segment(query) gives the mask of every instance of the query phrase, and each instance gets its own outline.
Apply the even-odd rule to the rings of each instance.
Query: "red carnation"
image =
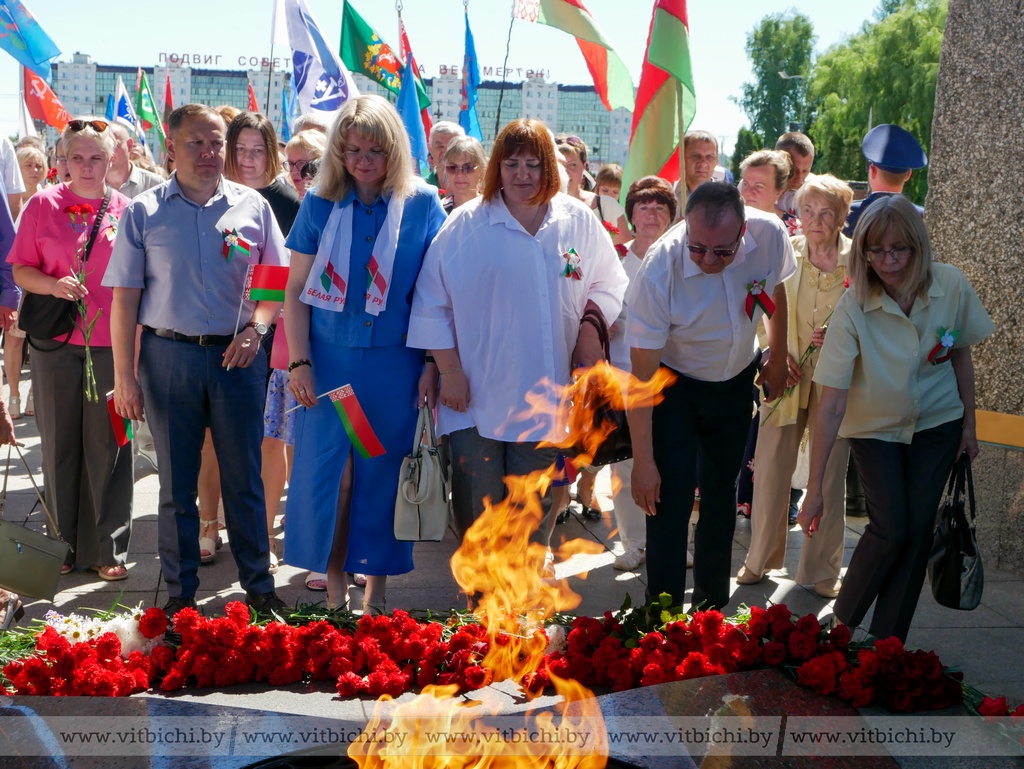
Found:
[[[787,653],[787,648],[783,643],[775,641],[769,641],[764,644],[762,655],[764,662],[769,665],[780,665],[785,661]]]
[[[616,252],[620,258],[626,256],[628,252],[628,247],[624,244],[619,243],[614,245]]]
[[[796,630],[812,637],[816,638],[821,629],[820,624],[814,614],[807,614],[799,619],[796,624]]]
[[[787,640],[787,644],[790,655],[797,660],[808,660],[815,651],[817,645],[814,637],[803,632],[793,631]]]
[[[886,639],[880,639],[875,641],[874,646],[880,658],[884,661],[888,661],[893,659],[904,652],[904,646],[902,642],[898,637],[893,636]]]
[[[987,695],[979,705],[978,710],[980,716],[1000,717],[1008,715],[1009,711],[1008,705],[1006,697],[993,698]]]
[[[602,220],[602,224],[608,233],[612,235],[619,235],[621,230],[609,221]]]
[[[836,624],[831,630],[829,634],[829,640],[839,649],[844,650],[848,648],[852,635],[848,626],[843,624]]]
[[[163,610],[155,607],[151,607],[145,611],[139,622],[139,631],[146,639],[154,639],[164,634],[168,625],[167,617]]]

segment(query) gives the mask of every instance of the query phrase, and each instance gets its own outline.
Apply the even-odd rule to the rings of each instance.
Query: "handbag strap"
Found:
[[[963,496],[964,484],[966,487],[966,500],[968,504],[966,506],[969,511],[971,526],[975,525],[976,518],[975,505],[975,498],[970,458],[965,452],[960,459],[961,467],[960,479],[962,483],[960,496]]]
[[[22,452],[19,444],[15,443],[14,445],[25,468],[47,520],[48,524],[48,533],[51,532],[56,535],[53,539],[64,541],[61,534],[56,520],[50,511],[29,467]],[[5,474],[3,494],[6,498],[7,477]],[[8,476],[9,472],[10,449],[8,450]]]
[[[597,331],[604,355],[605,360],[610,360],[610,340],[608,326],[601,312],[592,308],[584,312],[580,322],[581,324],[588,323],[594,327]]]
[[[87,261],[98,233],[99,227],[106,212],[111,198],[111,189],[107,186],[103,201],[93,225],[89,238],[83,251],[82,259],[83,263]]]

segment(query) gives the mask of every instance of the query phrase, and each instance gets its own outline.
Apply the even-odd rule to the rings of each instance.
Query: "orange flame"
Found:
[[[382,699],[363,735],[391,734],[391,741],[369,739],[350,745],[349,756],[366,769],[391,767],[469,769],[516,767],[570,769],[599,769],[606,765],[607,741],[599,706],[592,693],[578,682],[550,677],[562,701],[555,709],[525,714],[520,733],[534,735],[531,740],[515,741],[508,732],[491,739],[496,730],[488,724],[487,714],[450,698],[455,694],[453,687],[426,687],[420,697],[392,708]],[[564,580],[556,581],[547,563],[546,535],[537,536],[543,517],[542,499],[557,474],[554,467],[521,477],[506,477],[507,497],[496,504],[487,499],[484,512],[468,531],[451,561],[454,577],[466,593],[477,598],[477,615],[487,629],[490,644],[482,665],[493,672],[493,681],[510,680],[521,685],[526,676],[539,670],[547,644],[542,625],[554,612],[574,609],[581,601]],[[529,409],[516,418],[560,418],[565,424],[565,438],[556,444],[567,452],[574,446],[577,464],[586,465],[616,425],[602,418],[607,407],[618,410],[651,407],[661,400],[660,392],[676,378],[663,367],[648,383],[603,363],[580,372],[574,383],[566,387],[544,382],[528,397]],[[578,540],[561,545],[559,555],[564,558],[576,552],[603,552],[600,544]],[[573,731],[590,735],[584,750],[565,742],[563,737]],[[459,735],[438,747],[436,734]]]

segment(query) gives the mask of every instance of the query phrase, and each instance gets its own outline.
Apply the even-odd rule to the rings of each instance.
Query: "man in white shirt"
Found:
[[[130,159],[130,153],[134,143],[125,126],[117,121],[109,125],[115,138],[115,147],[106,176],[107,183],[128,197],[133,198],[145,191],[163,183],[165,179],[133,164]]]
[[[684,218],[650,248],[630,291],[626,338],[630,350],[634,376],[647,382],[662,365],[679,377],[663,391],[664,400],[653,408],[634,408],[628,412],[634,451],[632,486],[635,501],[647,514],[647,558],[648,598],[671,593],[674,605],[682,605],[685,591],[688,529],[696,485],[701,489],[701,513],[695,533],[693,608],[721,608],[729,603],[732,538],[735,526],[735,489],[752,413],[750,393],[759,357],[756,336],[757,323],[765,316],[772,348],[786,349],[787,305],[783,282],[795,269],[794,250],[779,218],[745,207],[737,189],[728,183],[712,182],[699,186],[688,198]],[[774,395],[782,394],[787,378],[787,355],[768,361],[757,381]]]

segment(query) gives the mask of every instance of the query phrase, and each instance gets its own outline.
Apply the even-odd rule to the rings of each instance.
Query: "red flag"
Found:
[[[255,92],[250,82],[247,84],[248,96],[248,102],[247,109],[251,112],[260,112]]]
[[[411,47],[403,20],[399,14],[399,21],[400,41],[399,45],[400,55],[400,60],[405,63],[407,55],[412,54]],[[425,135],[429,141],[432,124],[429,107],[424,107],[421,111],[421,120],[424,127]],[[419,78],[419,67],[413,54],[411,64],[417,80]]]
[[[40,120],[62,132],[70,119],[66,110],[44,79],[37,74],[24,67],[24,91],[26,105],[30,116],[35,119]]]
[[[169,116],[174,109],[170,76],[169,71],[165,74],[165,87],[163,115],[163,124],[165,135],[168,133],[168,120]]]
[[[113,391],[109,391],[106,396],[109,414],[116,443],[118,447],[126,447],[133,437],[132,424],[130,419],[118,415],[115,408]]]

